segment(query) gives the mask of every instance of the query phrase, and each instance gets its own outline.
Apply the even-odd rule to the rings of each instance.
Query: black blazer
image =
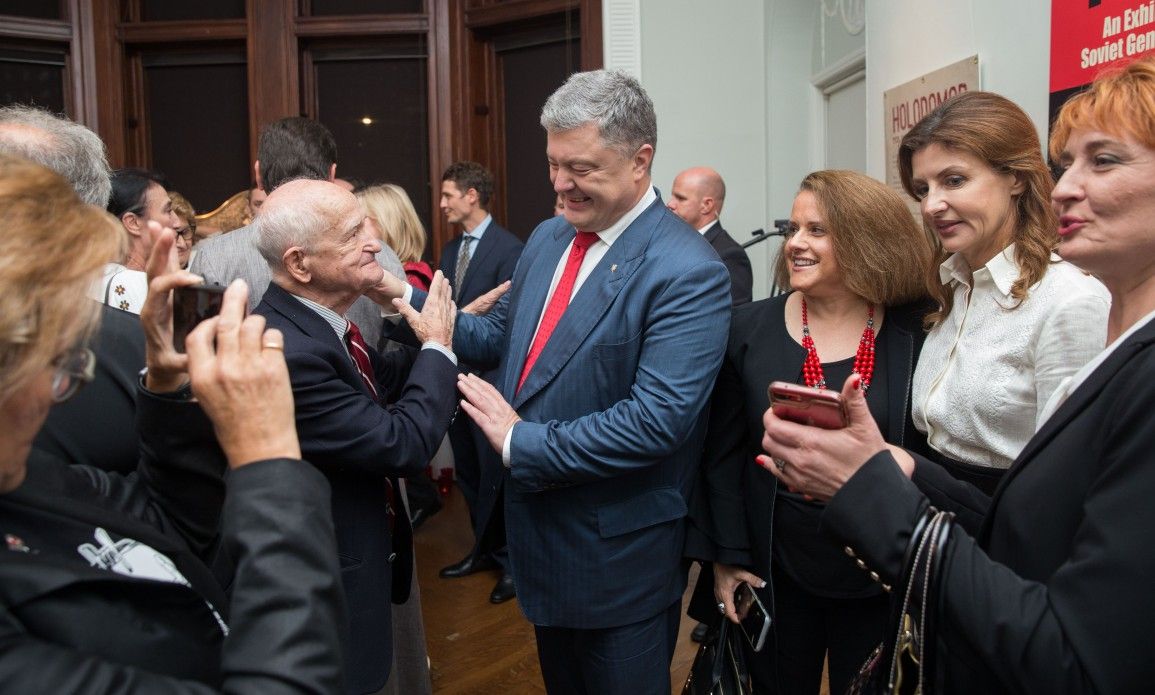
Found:
[[[524,243],[510,232],[491,221],[477,246],[472,251],[469,264],[456,302],[460,308],[505,281],[510,279],[524,247]],[[457,259],[462,241],[462,234],[447,242],[442,250],[439,267],[452,285],[455,279]]]
[[[1155,615],[1151,592],[1155,582],[1155,464],[1155,324],[1148,324],[1122,343],[1065,402],[1027,444],[990,499],[919,457],[913,482],[906,480],[885,451],[871,458],[834,497],[824,513],[823,525],[887,581],[895,582],[916,516],[929,504],[960,513],[946,549],[938,617],[938,693],[1148,693],[1155,682],[1155,667],[1149,634]]]
[[[745,251],[723,228],[720,221],[716,221],[704,234],[704,238],[709,242],[725,265],[730,273],[732,301],[734,306],[747,303],[752,300],[752,268],[750,260]]]
[[[16,490],[0,496],[0,531],[6,539],[0,557],[0,693],[210,692],[285,692],[286,682],[309,692],[332,692],[341,687],[340,633],[343,608],[336,561],[328,550],[334,542],[325,479],[300,461],[272,460],[253,463],[231,473],[227,497],[222,479],[225,463],[207,419],[195,404],[169,400],[139,392],[142,453],[138,471],[126,477],[85,466],[70,466],[46,453],[32,450],[26,479]],[[238,561],[229,601],[206,564],[219,532],[223,549]],[[124,575],[150,567],[166,567],[169,560],[189,584]],[[152,563],[150,547],[168,559]],[[231,630],[227,644],[217,614]]]
[[[254,312],[265,316],[268,327],[281,329],[295,399],[297,428],[303,455],[323,472],[332,487],[332,505],[340,564],[350,611],[350,637],[347,676],[350,692],[376,692],[388,677],[392,648],[391,601],[402,602],[408,597],[412,566],[411,527],[404,511],[395,515],[393,536],[387,532],[390,523],[387,510],[387,481],[402,477],[423,471],[443,438],[457,406],[456,365],[436,350],[420,350],[414,359],[410,351],[398,350],[381,355],[369,352],[381,393],[389,394],[388,406],[375,403],[341,341],[326,321],[273,282]]]
[[[783,316],[788,295],[781,295],[735,308],[726,355],[711,400],[710,422],[699,481],[693,497],[686,551],[691,558],[745,567],[770,582],[772,526],[777,479],[752,461],[761,452],[762,418],[769,405],[767,387],[774,380],[795,382],[805,359],[806,351],[785,332]],[[925,450],[925,438],[914,428],[910,412],[911,377],[925,336],[920,324],[930,304],[919,302],[887,308],[882,327],[876,337],[876,354],[886,361],[888,431],[883,433],[888,442]],[[695,601],[692,614],[700,620],[717,617],[712,597],[712,576],[702,575],[711,588],[710,594]]]
[[[99,330],[91,346],[96,358],[94,380],[66,402],[54,405],[35,441],[35,446],[63,460],[127,474],[135,469],[139,450],[139,438],[136,427],[136,383],[140,372],[145,365],[144,335],[137,315],[101,304],[101,322]]]

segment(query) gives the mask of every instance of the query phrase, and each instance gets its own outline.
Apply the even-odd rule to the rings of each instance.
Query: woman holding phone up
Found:
[[[818,693],[824,661],[829,651],[831,692],[841,692],[882,636],[889,604],[881,586],[862,576],[840,548],[817,534],[823,506],[783,486],[752,461],[761,450],[762,414],[768,407],[767,385],[775,380],[836,389],[853,371],[870,384],[867,398],[871,412],[889,442],[918,447],[920,437],[909,421],[911,379],[923,335],[921,325],[926,309],[922,277],[931,255],[928,241],[897,194],[876,180],[852,171],[819,171],[806,176],[792,206],[789,231],[780,256],[778,277],[787,279],[791,293],[736,308],[726,355],[714,392],[702,477],[694,499],[686,555],[714,563],[715,598],[729,619],[736,620],[732,597],[739,582],[748,582],[773,614],[774,637],[759,654],[747,653],[756,692]]]

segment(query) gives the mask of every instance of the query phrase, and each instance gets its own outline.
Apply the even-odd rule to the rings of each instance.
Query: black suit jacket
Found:
[[[752,268],[750,260],[745,251],[723,228],[720,221],[716,221],[704,234],[705,239],[709,242],[725,265],[730,273],[732,301],[734,306],[750,302],[752,298]]]
[[[94,466],[105,470],[127,473],[135,470],[139,449],[139,439],[136,426],[136,384],[139,373],[145,365],[144,335],[137,315],[101,304],[101,325],[92,345],[96,360],[94,380],[66,402],[54,405],[35,441],[36,447],[67,462]]]
[[[505,281],[510,279],[524,247],[524,243],[510,232],[491,221],[477,246],[472,251],[467,271],[456,300],[460,308]],[[447,243],[442,250],[439,267],[452,284],[455,278],[457,261],[463,236],[459,235]]]
[[[7,541],[0,551],[0,693],[129,693],[288,692],[290,682],[296,691],[331,692],[341,687],[340,633],[343,610],[337,564],[328,551],[334,542],[325,479],[300,461],[272,460],[253,463],[231,473],[227,495],[222,478],[224,460],[207,419],[196,405],[139,393],[142,446],[138,472],[123,476],[84,466],[71,466],[37,449],[29,457],[27,479],[16,490],[0,496],[0,531]],[[223,549],[238,562],[228,600],[206,564],[219,533]],[[168,563],[177,569],[188,584],[122,574]],[[151,564],[152,553],[139,543],[161,553],[167,560]],[[231,629],[228,641],[213,609]]]
[[[295,399],[297,428],[303,455],[323,472],[330,482],[338,552],[349,608],[350,643],[347,676],[350,692],[376,692],[388,677],[392,647],[391,600],[402,603],[408,595],[412,566],[411,527],[403,510],[395,515],[393,535],[388,534],[387,481],[402,477],[423,471],[443,437],[457,407],[456,365],[436,350],[420,350],[416,356],[402,349],[382,355],[369,351],[380,393],[391,394],[389,406],[374,401],[340,339],[324,319],[274,283],[270,285],[255,313],[265,316],[268,327],[281,330]]]
[[[686,554],[691,558],[746,567],[769,582],[762,599],[773,606],[770,581],[772,527],[777,478],[751,461],[762,451],[763,415],[769,406],[767,387],[772,381],[796,382],[806,356],[805,350],[784,330],[783,312],[789,295],[781,295],[735,308],[731,324],[727,352],[712,395],[709,427],[699,480],[692,499]],[[918,450],[926,450],[925,437],[915,429],[910,414],[912,374],[925,337],[921,323],[930,306],[924,301],[888,308],[876,340],[876,353],[886,366],[887,422],[886,441]],[[696,590],[691,614],[697,619],[712,621],[717,615],[712,595],[712,574],[703,573],[698,583],[711,589],[702,598]],[[881,390],[868,391],[868,400]]]
[[[930,504],[960,513],[945,552],[937,628],[938,671],[934,676],[939,693],[1147,693],[1155,679],[1149,633],[1155,614],[1151,591],[1155,583],[1155,464],[1155,325],[1149,324],[1130,337],[1077,389],[1026,445],[990,499],[919,457],[912,485],[885,452],[873,456],[847,483],[827,507],[822,523],[840,542],[845,543],[888,582],[895,583],[916,517]]]

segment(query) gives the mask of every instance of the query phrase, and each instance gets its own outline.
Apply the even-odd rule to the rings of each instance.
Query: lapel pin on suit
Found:
[[[617,264],[612,264],[611,267],[611,272],[616,272]]]

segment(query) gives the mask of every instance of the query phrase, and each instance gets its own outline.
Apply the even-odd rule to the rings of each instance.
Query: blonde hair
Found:
[[[197,227],[197,222],[195,210],[190,201],[177,191],[169,191],[173,212],[186,223],[194,234],[194,240],[196,239],[195,234]]]
[[[369,217],[373,218],[382,235],[382,241],[392,249],[403,263],[420,261],[425,251],[427,236],[424,228],[409,197],[403,188],[394,184],[381,184],[365,188],[356,194],[364,206]]]
[[[83,202],[65,179],[36,163],[0,154],[0,219],[3,227],[0,233],[0,404],[13,397],[62,352],[90,336],[99,321],[99,304],[82,298],[97,281],[104,264],[122,256],[127,239],[118,222],[105,211]]]
[[[1051,206],[1050,197],[1054,184],[1051,174],[1045,163],[1033,122],[1014,102],[992,92],[965,92],[946,101],[919,122],[902,138],[898,158],[899,173],[904,189],[916,200],[921,200],[913,186],[913,155],[931,144],[938,144],[948,149],[971,154],[984,162],[995,172],[1012,175],[1025,186],[1023,192],[1013,196],[1015,219],[1012,240],[1015,245],[1015,259],[1021,271],[1013,284],[1011,294],[1019,303],[1026,299],[1029,288],[1041,281],[1050,262],[1051,252],[1057,244],[1057,218]],[[934,240],[936,255],[926,270],[927,286],[940,308],[926,317],[927,328],[932,327],[950,314],[953,302],[953,289],[941,281],[939,267],[946,257],[937,235],[928,228],[927,232]]]
[[[1087,90],[1076,95],[1065,103],[1055,120],[1049,143],[1049,150],[1053,161],[1058,159],[1073,130],[1092,128],[1117,135],[1130,134],[1147,147],[1155,148],[1155,57],[1147,56],[1125,65],[1115,67],[1099,75]]]
[[[925,296],[923,272],[931,256],[931,249],[926,236],[918,226],[899,194],[879,181],[858,172],[846,170],[822,170],[806,175],[799,190],[811,192],[815,196],[820,213],[829,230],[835,259],[845,285],[850,291],[868,301],[884,306],[899,305]],[[786,254],[780,252],[775,272],[782,290],[790,290]]]

